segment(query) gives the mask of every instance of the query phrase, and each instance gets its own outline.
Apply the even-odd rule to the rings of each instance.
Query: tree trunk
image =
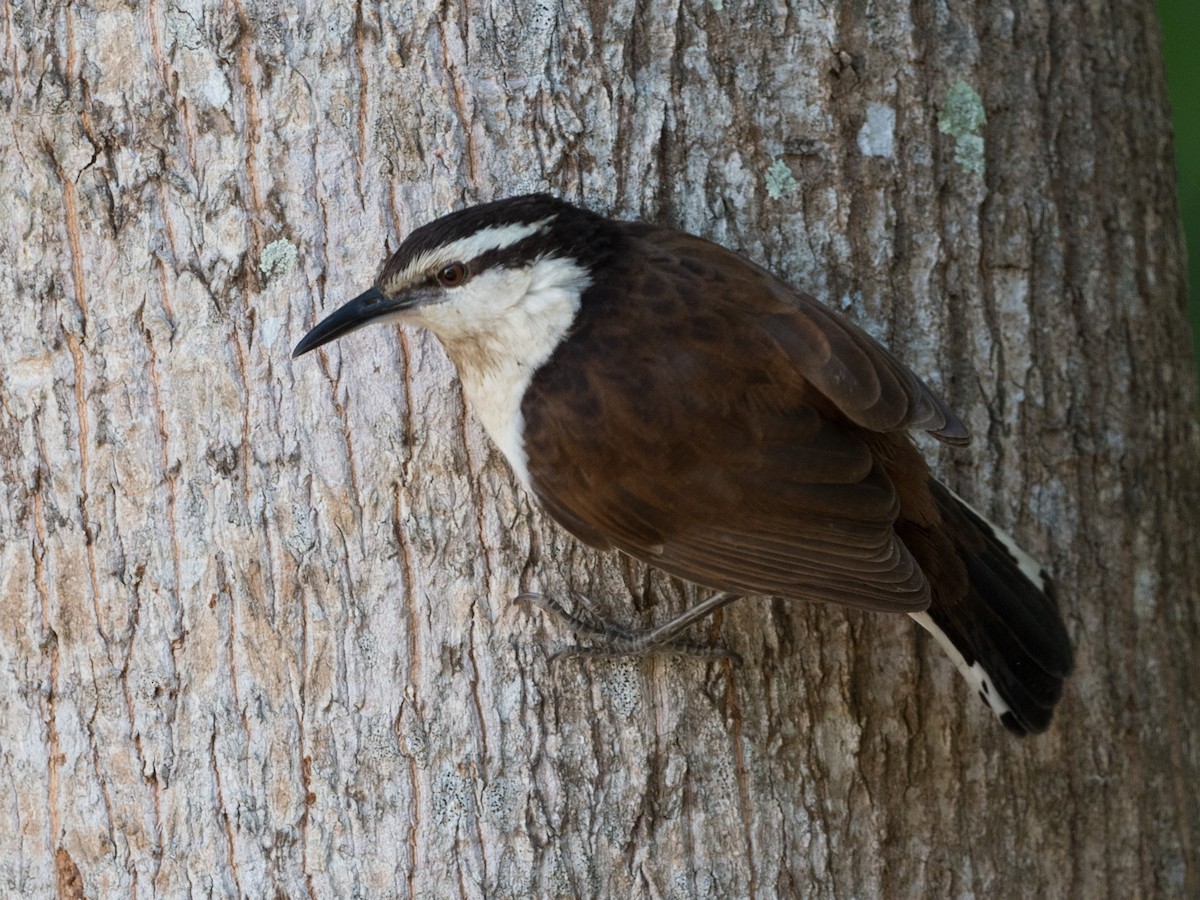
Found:
[[[540,896],[685,897],[1176,896],[1200,894],[1200,601],[1200,443],[1168,115],[1153,2],[786,5],[748,2],[395,3],[387,7],[146,5],[6,5],[0,20],[6,122],[0,140],[0,458],[6,502],[0,512],[0,892],[33,896]],[[733,605],[710,632],[745,662],[549,660],[572,637],[511,599],[522,590],[581,591],[614,618],[649,624],[693,602],[693,589],[572,541],[535,510],[464,405],[451,366],[431,336],[377,327],[293,365],[288,352],[317,317],[368,286],[381,259],[412,227],[463,204],[545,187],[616,215],[668,222],[742,250],[863,324],[944,393],[976,435],[969,450],[927,449],[948,483],[1016,535],[1055,574],[1078,661],[1052,731],[1023,741],[1008,735],[909,619],[753,598]]]

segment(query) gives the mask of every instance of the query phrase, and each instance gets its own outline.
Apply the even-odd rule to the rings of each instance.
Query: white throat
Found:
[[[422,308],[414,318],[437,335],[454,361],[469,401],[493,441],[499,447],[524,485],[530,485],[524,442],[524,422],[520,404],[535,372],[551,355],[571,327],[580,304],[580,296],[589,283],[588,272],[570,260],[545,257],[526,269],[499,269],[483,272],[452,292],[447,301]]]

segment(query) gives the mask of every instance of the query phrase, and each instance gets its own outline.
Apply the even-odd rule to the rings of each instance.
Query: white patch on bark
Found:
[[[894,137],[896,114],[892,107],[879,103],[870,103],[867,108],[866,118],[857,136],[857,143],[860,150],[865,156],[892,158],[894,150]]]

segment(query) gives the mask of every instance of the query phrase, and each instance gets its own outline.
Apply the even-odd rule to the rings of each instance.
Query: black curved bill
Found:
[[[372,288],[351,300],[326,317],[307,333],[296,346],[292,354],[294,359],[324,344],[351,332],[390,312],[395,311],[401,305],[390,301],[376,288]]]

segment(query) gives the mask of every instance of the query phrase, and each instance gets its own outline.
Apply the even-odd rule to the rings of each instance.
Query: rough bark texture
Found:
[[[249,0],[214,7],[153,2],[1,5],[0,310],[0,891],[6,895],[199,896],[1197,896],[1200,892],[1200,674],[1198,428],[1170,135],[1151,1],[974,3],[615,2],[302,4],[296,12]],[[288,350],[316,317],[359,291],[409,228],[460,204],[545,187],[617,214],[667,221],[738,247],[859,320],[942,390],[976,433],[970,450],[929,449],[949,483],[1011,530],[1055,572],[1079,661],[1054,728],[1023,743],[1005,733],[909,620],[753,599],[731,607],[713,633],[746,659],[741,667],[687,660],[547,663],[570,637],[509,601],[520,589],[581,590],[619,619],[658,620],[690,601],[688,588],[573,543],[534,510],[465,408],[447,359],[429,336],[376,327],[293,365]],[[779,159],[797,179],[768,192],[766,172]],[[973,119],[970,86],[981,96],[987,123]]]

